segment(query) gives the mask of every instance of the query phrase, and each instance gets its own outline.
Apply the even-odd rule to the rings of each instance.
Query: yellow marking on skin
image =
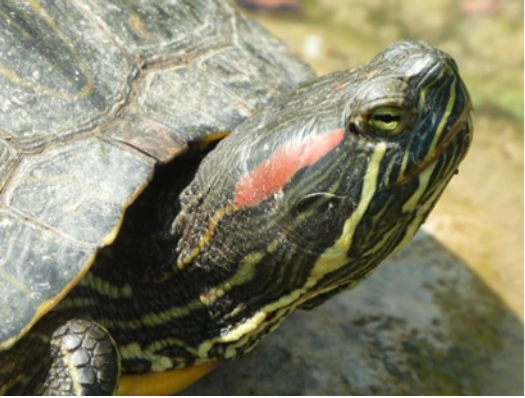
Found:
[[[430,87],[434,85],[445,73],[452,76],[453,80],[451,84],[450,92],[444,114],[440,121],[435,133],[427,155],[427,161],[420,165],[420,168],[425,167],[426,163],[431,161],[439,155],[439,150],[436,152],[437,143],[443,132],[447,122],[454,108],[456,97],[455,91],[457,80],[452,70],[447,66],[434,80],[422,89],[420,107],[424,104],[426,93]],[[405,174],[409,152],[407,150],[404,156],[402,165],[398,180],[395,184],[402,184],[409,180],[413,176],[413,172],[409,175]],[[416,173],[420,171],[416,169]]]
[[[233,359],[237,355],[237,351],[239,347],[244,347],[248,344],[251,337],[261,332],[263,328],[267,326],[267,322],[266,324],[263,318],[260,323],[254,325],[252,320],[250,320],[252,329],[250,332],[241,336],[236,340],[233,340],[231,344],[228,345],[224,353],[224,359]],[[274,316],[277,318],[272,321],[279,325],[284,319],[281,314],[281,312]],[[264,313],[266,318],[267,313]],[[248,349],[246,352],[251,351]]]
[[[414,211],[418,205],[421,198],[426,191],[436,164],[436,162],[423,171],[418,177],[419,181],[419,185],[416,190],[403,206],[403,212],[407,212]],[[379,248],[383,247],[385,243],[389,240],[392,235],[398,231],[398,228],[393,228],[386,233],[380,241],[372,248],[364,253],[364,256],[367,256],[373,253]]]
[[[225,359],[233,359],[237,354],[237,350],[242,347],[246,347],[246,346],[250,341],[251,337],[258,334],[269,325],[263,321],[258,324],[250,333],[246,334],[241,338],[228,345],[224,353]],[[291,309],[288,307],[286,307],[273,314],[274,318],[271,322],[270,332],[274,330],[285,320],[285,314]],[[250,351],[257,345],[252,343],[250,347],[244,351],[246,353]],[[300,305],[299,301],[296,301],[297,305],[294,304],[291,306],[293,310],[299,305]]]
[[[219,222],[224,216],[234,210],[234,206],[228,205],[223,208],[219,209],[210,219],[208,223],[208,229],[204,233],[199,239],[198,246],[191,250],[189,255],[177,261],[177,268],[183,269],[188,265],[198,256],[202,249],[206,247],[210,241]]]
[[[80,99],[85,98],[93,92],[94,87],[91,75],[84,70],[79,64],[86,79],[86,83],[81,90],[73,94],[68,93],[64,93],[36,83],[32,83],[27,81],[16,73],[0,65],[0,75],[2,75],[8,80],[20,86],[31,90],[40,92],[57,98]],[[62,33],[58,28],[55,22],[52,18],[39,3],[37,0],[28,0],[29,5],[43,18],[45,22],[55,33],[59,38],[69,49],[76,59],[78,57],[78,53],[76,49]]]
[[[77,285],[81,279],[83,279],[94,262],[97,253],[93,253],[86,261],[83,270],[82,268],[63,289],[62,291],[55,296],[39,305],[33,317],[23,329],[15,336],[0,343],[0,351],[5,350],[10,348],[33,327],[35,323],[39,320],[58,304],[70,291],[73,287]]]
[[[306,284],[308,288],[313,286],[325,275],[334,271],[348,263],[347,253],[351,245],[354,232],[366,211],[375,193],[377,184],[377,180],[381,161],[386,151],[387,147],[385,143],[379,143],[373,154],[365,177],[360,201],[358,206],[349,218],[345,222],[341,236],[332,247],[328,248],[318,259],[314,265],[310,276]]]
[[[450,170],[446,170],[443,175],[449,174],[447,178],[443,178],[441,182],[435,189],[431,197],[427,199],[425,203],[421,204],[417,209],[417,213],[412,222],[408,227],[405,233],[403,240],[396,246],[392,252],[392,254],[396,253],[408,244],[417,231],[421,223],[423,218],[429,209],[435,202],[448,183],[452,175]],[[419,184],[428,186],[428,181],[437,163],[435,163],[423,171],[420,176],[420,181],[427,181]],[[404,211],[408,204],[413,199],[416,194],[418,195],[418,202],[426,188],[421,193],[415,192],[403,208]],[[450,169],[450,163],[447,167]]]
[[[174,366],[172,359],[166,356],[158,354],[152,349],[147,348],[143,350],[138,343],[132,343],[125,346],[119,347],[120,356],[124,359],[143,359],[148,360],[151,364],[151,370],[154,372],[162,372],[173,368]],[[162,344],[161,341],[152,348],[161,348]]]
[[[436,162],[422,172],[418,177],[419,181],[419,185],[417,189],[407,201],[403,206],[402,211],[405,212],[413,211],[417,206],[420,199],[426,190],[430,181],[430,176],[431,178],[432,173],[436,166]]]
[[[266,252],[262,251],[249,254],[243,259],[236,273],[230,278],[219,285],[211,288],[206,292],[202,294],[200,298],[202,303],[208,306],[213,304],[218,299],[223,296],[226,292],[231,291],[234,287],[242,285],[250,281],[254,278],[257,264],[264,258]],[[274,247],[279,243],[275,241],[269,245],[269,249]]]
[[[149,313],[138,319],[132,319],[123,321],[112,319],[101,319],[99,322],[109,328],[115,327],[124,330],[135,330],[143,328],[144,326],[151,327],[161,325],[174,320],[188,315],[192,312],[202,307],[203,305],[200,299],[192,300],[188,305],[181,307],[174,307],[161,313]]]
[[[99,323],[104,325],[105,327],[110,328],[118,328],[122,330],[128,330],[139,329],[143,326],[140,319],[129,320],[123,321],[111,319],[99,319]]]
[[[97,291],[100,294],[112,298],[127,298],[132,296],[132,290],[131,285],[127,284],[122,287],[116,286],[111,285],[108,281],[96,276],[89,272],[83,280],[82,279],[82,284],[88,286],[92,289]]]
[[[130,358],[139,358],[143,356],[143,352],[140,345],[137,343],[131,343],[125,346],[121,346],[120,345],[119,350],[121,357],[125,359]]]
[[[227,348],[224,353],[224,358],[227,359],[231,359],[235,357],[237,353],[237,347],[232,345]]]
[[[219,286],[225,290],[231,290],[232,287],[244,284],[247,280],[248,281],[252,280],[255,274],[256,267],[264,257],[266,253],[264,252],[257,252],[249,255],[244,258],[241,263],[237,272],[229,279]]]
[[[402,178],[398,179],[393,185],[400,185],[404,184],[409,181],[415,176],[422,173],[422,172],[436,161],[447,149],[450,144],[457,135],[461,132],[463,127],[464,127],[465,117],[468,117],[469,109],[465,108],[462,113],[458,118],[458,119],[450,129],[448,132],[448,136],[444,139],[441,145],[432,153],[419,165],[407,175]]]
[[[171,395],[177,393],[191,385],[210,372],[216,366],[217,362],[209,362],[193,366],[183,369],[176,369],[160,373],[152,373],[137,375],[125,375],[120,378],[118,390],[118,395],[123,396],[162,396]]]
[[[252,343],[248,348],[246,348],[250,341],[251,337],[260,333],[268,324],[263,321],[259,324],[248,334],[244,335],[240,338],[232,343],[228,345],[224,353],[224,359],[233,359],[237,354],[237,350],[242,347],[244,348],[244,352],[246,353],[252,350],[257,345]],[[281,311],[274,315],[276,317],[272,321],[273,326],[272,329],[273,330],[277,327],[285,320],[283,315],[285,311]]]
[[[444,71],[441,71],[438,76],[437,76],[430,82],[426,86],[421,89],[420,104],[421,109],[425,103],[427,94],[429,89],[437,83],[443,77]],[[402,179],[405,177],[405,173],[408,161],[410,155],[410,151],[405,151],[400,169],[399,178]]]
[[[225,293],[233,289],[234,287],[239,286],[251,281],[256,274],[255,272],[257,264],[263,259],[266,253],[274,253],[279,246],[279,241],[276,239],[268,245],[265,252],[262,251],[250,254],[244,258],[236,273],[229,279],[218,286],[212,288],[207,292],[202,294],[200,298],[201,302],[205,305],[208,306],[212,304],[218,299],[222,297]],[[244,309],[243,305],[239,304],[227,317],[232,317]]]
[[[71,298],[67,297],[62,302],[58,304],[57,308],[62,309],[85,308],[87,308],[92,307],[97,305],[97,302],[94,298],[90,297],[86,298],[80,297],[73,297]]]
[[[198,352],[194,348],[185,344],[181,339],[173,338],[168,338],[166,339],[157,341],[151,344],[145,348],[144,352],[149,353],[153,353],[161,349],[172,346],[182,347],[189,353],[195,354]]]
[[[229,313],[224,316],[224,319],[227,319],[232,318],[236,316],[246,308],[246,304],[242,303],[240,303]]]
[[[429,150],[430,157],[436,149],[437,143],[443,132],[446,124],[449,119],[451,113],[452,113],[456,99],[455,89],[457,80],[454,76],[451,84],[450,91],[444,115],[441,119],[433,138],[432,143]]]
[[[447,184],[451,176],[448,178],[444,178],[435,190],[430,198],[423,204],[417,209],[417,213],[412,222],[407,229],[404,237],[400,243],[394,249],[391,254],[396,253],[406,246],[410,241],[416,232],[421,223],[424,216],[429,209],[435,202]]]
[[[263,312],[268,313],[273,312],[280,309],[282,311],[292,310],[314,297],[328,292],[337,288],[344,283],[333,285],[327,286],[321,289],[311,290],[308,282],[301,288],[296,290],[274,302],[267,305],[262,309]]]
[[[296,290],[274,302],[267,305],[257,312],[250,318],[238,325],[227,333],[216,338],[203,342],[198,348],[198,354],[201,358],[205,358],[216,343],[226,344],[231,343],[227,348],[224,355],[226,359],[235,357],[237,348],[241,347],[248,343],[251,336],[260,332],[266,325],[265,321],[268,315],[273,312],[277,312],[274,316],[272,323],[274,323],[273,329],[277,328],[284,319],[284,314],[296,308],[305,302],[320,294],[326,293],[341,286],[337,285],[329,286],[313,291],[306,287],[301,288]]]
[[[329,286],[313,291],[302,288],[291,293],[284,298],[277,301],[266,306],[247,321],[247,326],[245,322],[235,329],[236,333],[241,332],[241,327],[245,326],[243,332],[249,332],[238,336],[231,334],[227,335],[232,339],[233,344],[228,345],[224,355],[226,359],[234,358],[237,352],[237,349],[247,344],[251,336],[262,331],[267,325],[264,321],[269,313],[276,312],[273,316],[271,330],[275,330],[284,320],[286,314],[292,311],[312,298],[318,295],[324,294],[336,289],[344,283]],[[215,341],[224,342],[224,335],[221,339],[216,339],[210,343],[208,341],[208,352]],[[350,289],[359,283],[357,282],[347,287]],[[232,338],[239,337],[236,339]]]
[[[159,373],[173,368],[174,366],[172,359],[168,357],[164,356],[156,356],[151,362],[151,371]]]
[[[144,316],[140,321],[141,325],[148,326],[155,326],[160,325],[168,321],[188,315],[192,312],[202,307],[200,300],[196,299],[184,307],[175,307],[169,310],[156,314],[149,314]]]
[[[190,264],[193,260],[200,252],[200,247],[196,247],[191,250],[189,255],[184,258],[180,260],[178,260],[177,267],[182,270],[185,266]]]
[[[197,347],[198,356],[201,358],[206,358],[208,355],[209,350],[212,348],[217,339],[217,338],[211,340],[207,340],[200,344],[198,348]]]
[[[150,34],[140,17],[137,13],[132,13],[132,14],[129,18],[129,22],[136,32],[145,39],[149,39],[150,38]]]
[[[338,288],[343,285],[347,285],[349,289],[358,284],[358,280],[350,284],[346,281],[342,281],[340,284],[328,286],[317,290],[313,290],[305,286],[292,292],[276,301],[267,305],[257,312],[250,318],[244,321],[226,334],[204,342],[198,347],[198,355],[202,358],[206,358],[209,352],[216,343],[223,344],[228,344],[224,353],[224,358],[229,359],[234,358],[237,353],[237,349],[244,346],[249,343],[251,337],[260,333],[268,324],[264,322],[269,314],[274,312],[270,330],[274,330],[285,320],[285,315],[312,298],[318,295],[326,293]],[[244,352],[248,352],[257,345],[253,344]]]
[[[212,288],[207,291],[202,293],[199,297],[199,299],[203,305],[208,306],[210,306],[215,302],[221,297],[224,295],[224,291],[220,289],[216,288]]]
[[[211,238],[211,234],[210,231],[205,231],[205,232],[201,238],[199,240],[199,248],[202,249],[206,246]]]
[[[433,86],[439,81],[440,81],[443,76],[444,72],[444,70],[442,70],[435,78],[424,87],[421,89],[421,93],[420,104],[422,105],[425,103],[427,94],[429,89]]]
[[[376,252],[378,248],[380,248],[384,247],[385,243],[388,242],[392,235],[393,235],[398,232],[399,228],[394,227],[385,233],[384,235],[378,243],[364,253],[363,256],[364,257],[368,256]]]
[[[404,155],[403,158],[399,174],[400,177],[404,177],[405,175],[406,168],[408,164],[408,160],[411,152],[408,150],[406,150]]]
[[[251,334],[258,326],[262,324],[265,319],[267,314],[264,312],[256,312],[252,317],[240,324],[224,335],[219,337],[217,341],[222,343],[226,343],[236,341],[242,337]]]
[[[280,245],[280,240],[277,239],[273,241],[267,246],[266,252],[270,254],[274,253],[279,247]]]

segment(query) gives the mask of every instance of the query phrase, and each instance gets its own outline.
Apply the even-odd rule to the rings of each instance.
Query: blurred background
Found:
[[[446,394],[523,395],[524,241],[524,136],[524,43],[523,24],[524,6],[522,0],[428,0],[424,1],[378,0],[238,0],[237,5],[290,46],[297,55],[311,64],[319,75],[363,64],[388,45],[402,38],[422,39],[452,55],[456,59],[474,102],[475,139],[469,155],[416,240],[358,288],[342,295],[310,313],[298,312],[258,349],[240,361],[225,365],[186,394]]]

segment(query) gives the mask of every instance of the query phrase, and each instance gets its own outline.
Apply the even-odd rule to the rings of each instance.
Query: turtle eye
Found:
[[[403,127],[405,127],[404,118],[406,118],[407,111],[401,108],[389,106],[382,106],[373,110],[370,115],[368,121],[369,126],[377,133],[392,136],[397,135],[403,131]]]

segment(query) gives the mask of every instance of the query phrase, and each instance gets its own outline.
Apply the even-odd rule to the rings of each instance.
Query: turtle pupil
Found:
[[[400,115],[384,114],[380,114],[378,115],[373,115],[373,119],[376,121],[385,123],[398,122],[400,121]]]

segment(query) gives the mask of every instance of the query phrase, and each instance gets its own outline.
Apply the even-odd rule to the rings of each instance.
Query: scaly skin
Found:
[[[89,395],[112,395],[116,392],[116,388],[119,375],[119,365],[117,349],[107,331],[93,321],[82,319],[71,319],[54,331],[51,341],[50,354],[53,360],[42,388],[42,395],[78,395],[82,396]]]

